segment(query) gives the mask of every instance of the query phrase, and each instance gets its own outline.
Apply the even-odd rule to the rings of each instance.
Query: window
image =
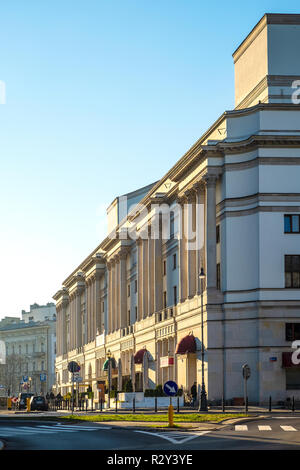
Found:
[[[136,294],[138,289],[137,284],[137,280],[135,280],[135,292]]]
[[[28,354],[28,345],[27,343],[25,347],[26,351],[26,354]]]
[[[137,306],[135,306],[135,317],[137,321],[138,315]]]
[[[102,304],[102,312],[104,312],[105,306],[103,301]]]
[[[128,284],[127,289],[127,294],[129,298],[130,296],[130,284]]]
[[[287,368],[286,371],[286,390],[299,390],[300,388],[300,369],[298,368]]]
[[[174,237],[174,214],[171,214],[170,219],[170,239],[173,239]]]
[[[220,290],[221,288],[221,283],[220,268],[220,264],[219,262],[216,266],[216,271],[217,279],[216,277],[217,289]]]
[[[44,352],[44,343],[41,343],[41,352]]]
[[[177,257],[175,253],[173,256],[173,269],[176,269],[177,265]]]
[[[165,290],[163,293],[163,308],[166,308],[167,306],[167,293]]]
[[[300,340],[300,323],[286,323],[285,325],[286,341],[289,341]]]
[[[32,366],[32,370],[35,371],[35,362],[33,362]]]
[[[163,264],[163,274],[165,277],[166,273],[166,262],[164,259]]]
[[[218,244],[220,241],[220,225],[217,225],[216,228],[216,243]]]
[[[127,325],[130,325],[130,320],[131,312],[129,308],[128,312],[127,323]]]
[[[300,233],[300,215],[284,215],[284,233]]]
[[[173,297],[174,305],[177,305],[177,286],[174,286],[173,289]]]
[[[42,361],[41,364],[41,369],[43,372],[44,368],[44,361]]]
[[[288,288],[300,288],[300,255],[285,255],[285,287]]]

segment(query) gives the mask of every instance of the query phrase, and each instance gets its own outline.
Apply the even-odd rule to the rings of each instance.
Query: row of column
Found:
[[[206,275],[206,289],[216,289],[216,185],[217,177],[208,175],[204,177],[201,182],[194,185],[193,189],[186,192],[184,196],[180,198],[179,202],[181,206],[181,216],[179,245],[180,267],[180,280],[179,285],[180,301],[184,302],[185,300],[201,293],[201,286],[199,280],[199,274],[202,267]]]
[[[127,268],[126,266],[128,249],[123,249],[107,262],[108,280],[108,314],[107,318],[108,322],[108,333],[112,333],[112,332],[127,326]]]

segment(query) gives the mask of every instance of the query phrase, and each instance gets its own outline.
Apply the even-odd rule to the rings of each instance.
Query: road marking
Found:
[[[259,432],[260,431],[270,431],[272,430],[271,426],[265,425],[258,425]]]
[[[61,432],[71,433],[83,431],[89,431],[89,432],[101,430],[111,429],[111,427],[94,427],[88,426],[66,425],[56,424],[54,425],[48,425],[30,426],[0,427],[0,436],[3,437],[7,436],[7,437],[21,434],[25,435],[42,434],[55,434]]]
[[[136,432],[146,434],[165,439],[174,444],[181,444],[188,441],[209,433],[212,431],[204,431],[191,433],[183,432],[165,432],[159,433],[135,430],[134,432]]]
[[[281,425],[280,427],[285,431],[297,431],[294,427],[290,426],[285,426]]]
[[[246,425],[235,425],[235,431],[248,431],[248,426]]]

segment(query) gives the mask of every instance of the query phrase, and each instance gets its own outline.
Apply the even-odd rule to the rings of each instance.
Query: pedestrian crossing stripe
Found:
[[[290,426],[279,426],[285,431],[297,431],[294,427]]]
[[[30,435],[35,434],[55,434],[60,432],[64,432],[71,433],[82,431],[89,431],[89,432],[108,429],[112,428],[108,426],[103,427],[95,426],[96,427],[73,425],[63,425],[57,424],[55,425],[50,425],[28,426],[16,426],[4,427],[0,426],[0,437],[13,436],[19,434],[26,434]]]
[[[246,425],[235,425],[235,431],[249,431],[248,426]],[[267,425],[258,425],[258,430],[261,431],[270,431],[272,430],[271,426]],[[280,428],[284,431],[298,431],[292,426],[287,426],[281,425]]]

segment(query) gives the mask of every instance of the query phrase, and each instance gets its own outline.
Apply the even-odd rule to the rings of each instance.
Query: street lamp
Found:
[[[111,382],[111,351],[109,350],[107,351],[108,365],[108,408],[110,408],[110,400]]]
[[[199,278],[201,283],[201,350],[202,372],[202,378],[201,393],[200,398],[199,411],[208,411],[207,404],[207,399],[205,386],[204,373],[204,335],[203,314],[203,297],[204,285],[205,275],[203,267],[201,267],[201,270],[199,274]]]

